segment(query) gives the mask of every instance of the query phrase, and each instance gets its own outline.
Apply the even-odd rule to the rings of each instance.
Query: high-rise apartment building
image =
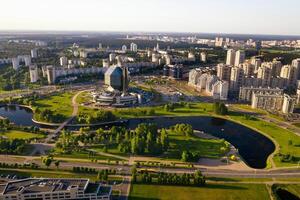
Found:
[[[240,50],[236,52],[235,55],[235,59],[234,66],[238,66],[244,62],[245,60],[245,51]]]
[[[227,52],[226,64],[229,65],[234,65],[235,64],[235,60],[236,52],[234,49],[229,49]]]

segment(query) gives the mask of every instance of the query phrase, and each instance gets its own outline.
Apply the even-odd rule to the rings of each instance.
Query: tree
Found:
[[[181,160],[184,162],[188,162],[189,160],[189,153],[187,151],[183,151],[182,153]]]
[[[52,156],[48,156],[43,158],[42,157],[42,161],[44,165],[45,165],[48,169],[51,164],[53,160],[53,157]]]
[[[162,147],[164,151],[167,151],[169,146],[169,141],[167,131],[164,129],[162,129],[160,135],[161,133],[160,138],[160,140]]]
[[[56,160],[54,163],[57,169],[58,169],[60,164],[60,160]]]
[[[228,109],[224,103],[216,102],[214,105],[214,112],[219,115],[227,115],[228,113]]]

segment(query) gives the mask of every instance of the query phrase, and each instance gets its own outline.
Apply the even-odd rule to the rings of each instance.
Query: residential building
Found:
[[[283,95],[283,89],[275,88],[271,88],[253,87],[242,87],[240,88],[239,97],[239,101],[247,102],[251,102],[254,93],[260,93],[276,95]]]
[[[177,64],[173,65],[165,65],[163,71],[165,77],[169,77],[175,79],[182,79],[183,75],[183,65]]]
[[[239,67],[243,68],[244,74],[245,76],[249,77],[254,75],[255,69],[255,65],[254,65],[250,63],[243,63],[242,65],[241,63]]]
[[[127,46],[125,45],[123,45],[121,49],[122,49],[123,52],[126,52],[127,50]]]
[[[257,72],[257,78],[260,79],[261,79],[261,85],[262,87],[266,87],[270,85],[271,78],[271,74],[272,70],[268,67],[263,65],[260,67],[259,68]]]
[[[38,81],[39,80],[39,76],[38,69],[37,65],[33,65],[29,67],[30,81],[32,83],[34,83]]]
[[[189,52],[188,55],[188,61],[193,62],[195,62],[196,58],[195,59],[195,54],[193,52]]]
[[[233,92],[238,92],[240,87],[242,86],[244,77],[243,73],[243,69],[238,67],[233,67],[231,68],[230,85],[230,91]]]
[[[220,80],[229,81],[230,81],[231,71],[231,66],[223,64],[223,63],[219,64],[217,66],[217,76]]]
[[[26,55],[28,56],[24,56],[24,58],[25,66],[29,67],[31,64],[31,59],[30,55]]]
[[[213,84],[212,91],[212,93],[213,99],[218,100],[227,100],[228,96],[229,87],[229,83],[226,81],[219,80],[217,81]]]
[[[234,49],[229,49],[227,52],[226,65],[232,65],[232,67],[235,63],[235,61],[236,51]]]
[[[68,64],[68,58],[64,56],[62,57],[60,57],[60,65],[63,66],[67,66]]]
[[[20,66],[19,61],[19,59],[17,58],[12,58],[12,65],[14,70],[18,70]]]
[[[204,63],[208,62],[207,61],[207,53],[205,52],[201,52],[200,55],[200,61]]]
[[[283,105],[282,108],[282,112],[285,114],[293,113],[295,105],[295,99],[290,97],[290,96],[285,94],[284,97]]]
[[[38,54],[37,49],[32,49],[31,52],[31,57],[33,58],[37,58],[38,56]]]
[[[133,52],[137,52],[138,51],[138,47],[137,44],[133,43],[131,43],[130,48],[131,51]]]
[[[289,95],[285,94],[271,94],[263,92],[257,92],[259,93],[254,93],[252,97],[252,102],[251,104],[252,108],[256,109],[257,108],[265,110],[272,112],[281,112],[284,114],[294,113],[293,112],[295,103],[295,99],[291,98]]]
[[[238,66],[244,62],[245,60],[245,52],[241,50],[240,50],[236,52],[235,55],[235,59],[234,66]]]

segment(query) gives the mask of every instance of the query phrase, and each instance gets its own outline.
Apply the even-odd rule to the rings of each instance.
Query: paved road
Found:
[[[241,171],[220,169],[196,168],[202,170],[203,174],[208,176],[225,177],[233,177],[256,178],[287,178],[296,177],[300,178],[300,168],[286,169],[275,169],[265,170],[267,169],[256,170],[254,169]],[[67,169],[71,169],[75,166],[84,167],[89,167],[93,168],[100,169],[114,168],[127,174],[131,174],[130,173],[131,166],[125,165],[113,165],[103,164],[91,162],[86,162],[82,160],[66,159],[60,163],[60,168]],[[0,160],[4,160],[8,163],[16,163],[23,164],[25,160],[27,162],[32,162],[43,166],[40,157],[36,156],[24,156],[4,155],[0,155]],[[155,169],[159,171],[173,173],[193,173],[196,169],[177,168],[173,168],[145,167],[143,168]],[[54,168],[56,166],[51,166]]]

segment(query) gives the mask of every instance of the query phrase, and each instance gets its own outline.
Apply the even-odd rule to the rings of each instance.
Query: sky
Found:
[[[300,35],[300,0],[2,0],[1,4],[0,19],[0,30],[49,30],[72,31],[128,31],[132,32],[136,31],[155,32],[188,32],[213,33],[265,34],[290,35]]]

